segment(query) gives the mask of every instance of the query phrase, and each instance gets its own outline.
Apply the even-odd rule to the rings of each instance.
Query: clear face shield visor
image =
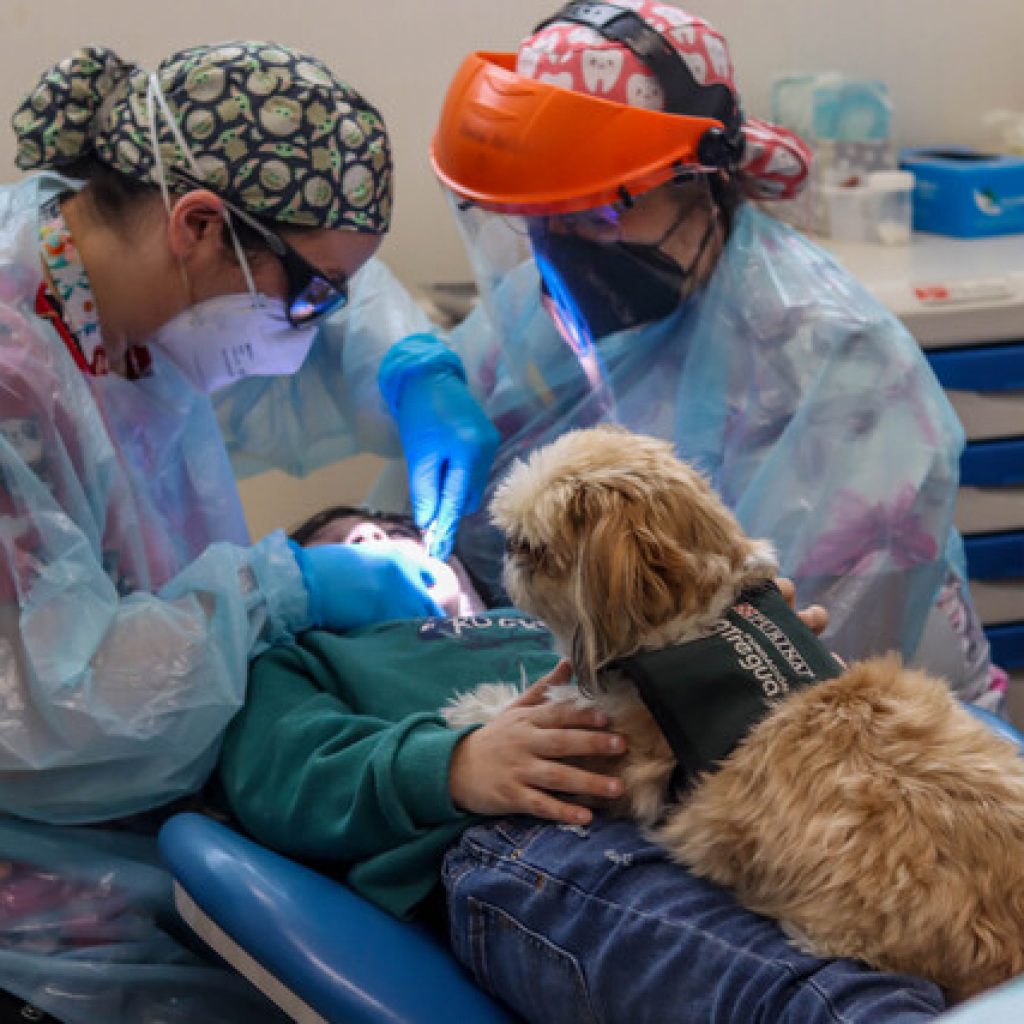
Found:
[[[447,192],[485,305],[494,312],[496,294],[510,274],[527,274],[530,260],[535,263],[541,302],[565,340],[580,359],[590,353],[603,338],[667,318],[680,307],[696,287],[696,274],[717,222],[717,213],[706,175],[696,175],[620,204],[608,204],[573,213],[525,216],[488,211]]]

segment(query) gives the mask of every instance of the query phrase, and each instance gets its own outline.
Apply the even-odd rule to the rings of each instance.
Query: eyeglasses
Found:
[[[644,195],[627,204],[622,203],[597,207],[580,212],[527,218],[526,223],[531,237],[547,233],[576,235],[601,244],[611,244],[634,240],[623,237],[623,230],[632,223],[631,217],[632,211],[642,209],[647,199]],[[637,243],[659,247],[697,210],[711,208],[710,175],[694,173],[680,176],[672,184],[662,187],[670,197],[675,216],[658,240]]]
[[[229,212],[259,236],[283,266],[287,284],[285,310],[290,324],[296,328],[307,326],[345,305],[348,299],[348,282],[346,277],[332,278],[312,264],[295,248],[249,213],[189,173],[174,167],[171,172],[195,188],[208,190],[216,194]]]

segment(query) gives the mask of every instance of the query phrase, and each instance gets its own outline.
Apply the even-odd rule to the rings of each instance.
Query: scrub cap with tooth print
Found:
[[[649,67],[626,46],[585,25],[558,18],[558,12],[520,45],[516,67],[518,74],[616,103],[656,110],[666,110],[666,96]],[[733,67],[725,39],[710,23],[661,0],[617,0],[610,4],[588,5],[633,12],[660,35],[687,67],[697,89],[726,88],[738,104]],[[745,117],[741,127],[745,143],[737,170],[741,187],[750,198],[764,201],[793,199],[805,185],[812,157],[807,145],[792,132],[763,120]],[[677,109],[669,112],[685,114],[693,111]]]

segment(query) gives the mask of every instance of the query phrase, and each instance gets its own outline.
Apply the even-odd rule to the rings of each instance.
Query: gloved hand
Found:
[[[464,368],[459,357],[432,334],[411,335],[393,345],[382,361],[378,376],[380,391],[397,423],[408,467],[413,516],[418,526],[429,530],[431,555],[445,560],[450,555],[460,516],[478,509],[501,437],[467,387]]]
[[[388,542],[374,542],[355,545],[327,544],[303,548],[295,544],[291,545],[308,591],[311,625],[341,631],[380,621],[445,615],[427,590],[435,582],[427,557]]]

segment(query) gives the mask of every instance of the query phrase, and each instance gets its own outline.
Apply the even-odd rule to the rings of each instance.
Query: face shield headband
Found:
[[[613,3],[597,2],[569,2],[558,12],[535,27],[534,34],[555,23],[566,22],[588,27],[609,41],[626,47],[647,69],[657,82],[664,98],[664,110],[669,113],[690,117],[709,117],[721,122],[721,127],[707,130],[701,139],[697,150],[702,163],[730,170],[738,165],[744,149],[743,116],[732,90],[723,83],[703,84],[697,81],[691,68],[676,49],[670,44],[636,12]]]

